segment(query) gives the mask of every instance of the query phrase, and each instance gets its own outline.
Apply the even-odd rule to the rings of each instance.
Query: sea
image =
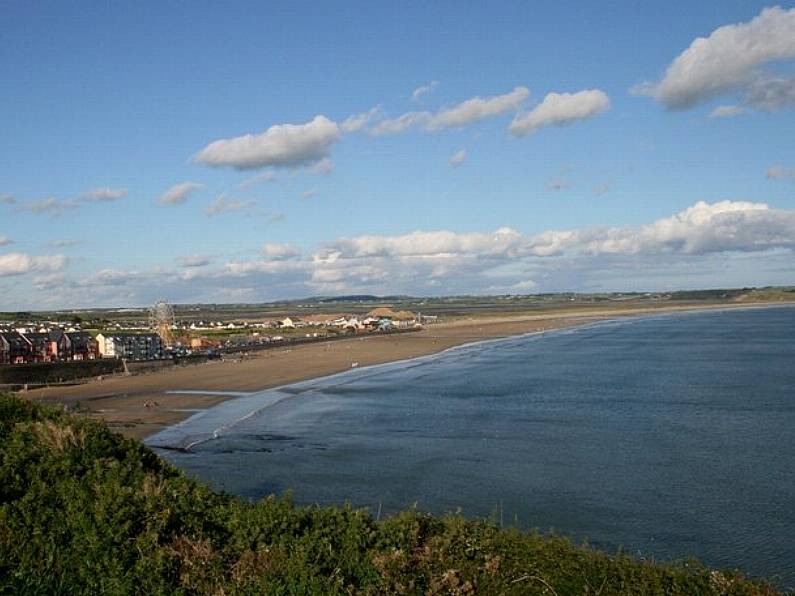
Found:
[[[795,587],[795,307],[767,307],[644,316],[461,346],[433,356],[360,369],[263,392],[237,396],[147,440],[162,457],[214,487],[250,499],[289,493],[297,504],[352,504],[380,517],[411,507],[434,513],[457,512],[505,526],[552,531],[611,553],[622,551],[646,559],[678,561],[694,557],[711,567],[742,570],[751,577],[765,577],[781,588]]]

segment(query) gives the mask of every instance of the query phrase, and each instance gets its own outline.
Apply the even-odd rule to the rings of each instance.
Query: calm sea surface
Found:
[[[711,566],[743,569],[750,574],[767,576],[783,587],[795,586],[795,308],[767,308],[658,316],[467,346],[434,357],[360,370],[235,399],[151,438],[149,444],[181,448],[193,443],[190,452],[158,450],[166,459],[217,487],[251,499],[291,489],[296,503],[353,503],[386,514],[413,505],[437,513],[458,510],[469,516],[491,516],[506,524],[553,530],[611,551],[618,549],[659,560],[695,556]]]

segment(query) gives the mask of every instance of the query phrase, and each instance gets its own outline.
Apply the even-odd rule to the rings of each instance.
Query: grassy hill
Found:
[[[0,594],[491,594],[603,595],[614,594],[719,595],[776,594],[769,586],[744,580],[737,574],[711,571],[695,563],[667,565],[604,554],[559,538],[499,529],[492,524],[453,516],[436,518],[412,510],[378,523],[365,511],[348,508],[298,508],[285,499],[268,498],[254,504],[215,492],[188,478],[139,443],[115,435],[100,423],[0,394]]]

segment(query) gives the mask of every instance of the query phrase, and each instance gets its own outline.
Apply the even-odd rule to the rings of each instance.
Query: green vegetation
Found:
[[[412,510],[378,523],[366,512],[348,507],[304,508],[273,497],[252,504],[211,490],[188,478],[139,443],[115,435],[100,423],[7,395],[0,395],[0,593],[17,594],[194,594],[384,594],[626,594],[773,594],[774,590],[731,573],[712,572],[696,564],[662,565],[622,556],[609,556],[559,538],[499,529],[493,524],[450,516],[435,518]]]

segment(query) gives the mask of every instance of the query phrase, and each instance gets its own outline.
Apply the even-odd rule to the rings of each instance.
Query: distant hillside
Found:
[[[543,594],[563,596],[573,594],[747,595],[776,593],[760,583],[751,583],[734,574],[711,571],[695,563],[664,565],[623,556],[609,556],[558,538],[498,529],[493,523],[466,520],[456,516],[436,518],[412,510],[378,523],[367,512],[346,507],[303,508],[273,497],[252,504],[215,492],[189,479],[138,443],[119,437],[97,422],[32,404],[16,397],[0,394],[0,594]]]

